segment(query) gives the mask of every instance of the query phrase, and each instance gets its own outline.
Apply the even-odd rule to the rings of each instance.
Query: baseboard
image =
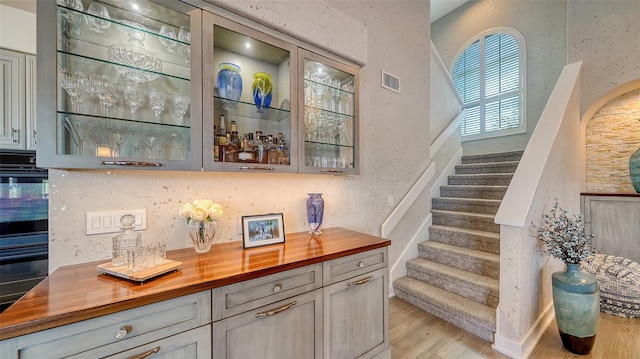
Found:
[[[429,213],[400,255],[396,261],[390,268],[389,297],[393,297],[395,294],[393,288],[393,281],[407,274],[406,266],[406,262],[411,259],[418,257],[418,243],[428,239],[429,234],[428,229],[432,222],[432,215]]]
[[[514,359],[528,358],[534,349],[546,329],[551,323],[554,318],[553,303],[550,303],[536,321],[521,341],[517,342],[500,335],[500,329],[495,335],[495,340],[492,346],[493,349]]]

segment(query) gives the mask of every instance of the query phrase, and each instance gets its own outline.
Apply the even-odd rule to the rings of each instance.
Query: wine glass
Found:
[[[186,45],[191,43],[191,37],[189,29],[183,26],[179,30],[178,34],[178,38],[182,43],[177,45],[177,50],[179,54],[183,57],[184,61],[188,64],[190,63],[191,51],[190,45]]]
[[[75,113],[82,111],[82,103],[91,96],[91,90],[88,78],[80,72],[72,74],[65,70],[59,70],[58,74],[60,86],[64,88],[66,92],[71,98],[72,111]]]
[[[108,10],[104,5],[98,4],[94,2],[90,4],[87,10],[86,21],[92,31],[99,33],[102,33],[111,26],[110,16]]]
[[[148,29],[144,26],[138,23],[125,20],[119,22],[125,26],[120,29],[127,35],[129,42],[138,47],[143,47],[143,41],[149,38],[150,34]]]
[[[166,48],[168,52],[172,53],[175,52],[174,49],[177,45],[177,41],[175,41],[177,38],[175,31],[173,27],[169,25],[162,25],[160,32],[161,37],[159,39],[162,45]]]
[[[149,99],[151,107],[154,112],[155,116],[155,122],[161,122],[160,115],[165,109],[166,95],[165,93],[155,88],[152,88],[149,93]]]
[[[130,108],[131,112],[131,117],[135,120],[137,110],[143,105],[145,96],[143,90],[135,83],[131,82],[127,82],[124,88],[124,92],[125,100]]]
[[[176,124],[183,125],[183,118],[189,106],[190,102],[190,97],[184,94],[176,94],[174,97],[174,117]]]
[[[116,87],[114,82],[106,75],[97,73],[93,73],[89,79],[91,91],[96,94],[99,99],[100,104],[103,115],[110,117],[112,108],[117,102],[118,98],[116,94]]]

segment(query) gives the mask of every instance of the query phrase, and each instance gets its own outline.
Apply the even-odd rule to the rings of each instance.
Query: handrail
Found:
[[[568,106],[575,91],[579,89],[579,79],[582,63],[581,61],[566,66],[563,70],[526,148],[500,206],[495,218],[495,224],[508,225],[523,227],[524,225],[545,167],[562,124],[570,110]]]
[[[432,159],[435,153],[436,154],[452,134],[457,130],[464,115],[466,110],[463,109],[459,114],[454,117],[454,118],[449,124],[442,132],[433,142],[430,147],[430,155]]]

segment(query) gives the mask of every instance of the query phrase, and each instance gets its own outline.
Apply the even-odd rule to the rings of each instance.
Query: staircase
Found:
[[[455,175],[448,177],[448,185],[440,187],[440,197],[432,199],[432,225],[429,229],[429,240],[419,243],[419,257],[407,261],[407,275],[394,281],[395,294],[400,298],[487,341],[492,342],[496,328],[496,309],[499,301],[500,245],[499,225],[494,223],[494,217],[522,155],[522,151],[481,155],[463,156],[461,165],[455,167]]]

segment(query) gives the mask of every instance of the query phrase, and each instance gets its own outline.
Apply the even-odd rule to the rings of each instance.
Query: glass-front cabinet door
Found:
[[[297,162],[297,123],[292,109],[296,108],[297,49],[294,45],[254,29],[208,12],[203,12],[203,75],[204,79],[203,90],[203,167],[207,170],[297,172]]]
[[[38,165],[45,167],[80,168],[127,168],[200,169],[202,161],[202,105],[201,54],[199,46],[190,46],[201,41],[201,10],[177,1],[77,0],[38,1],[38,49],[40,74],[38,111],[40,131],[56,136],[43,136],[39,142]]]
[[[299,173],[359,174],[358,159],[358,70],[338,62],[305,50],[299,50],[299,61],[302,65],[299,76],[303,78],[302,99],[304,105],[300,107],[300,115],[301,127],[299,134],[303,154],[301,155]]]

